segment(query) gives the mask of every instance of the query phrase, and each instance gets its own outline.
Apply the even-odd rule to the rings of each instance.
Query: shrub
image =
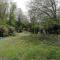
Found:
[[[4,34],[3,32],[4,37],[8,36],[8,28],[6,27],[4,27]]]
[[[22,33],[22,26],[18,28],[16,26],[16,31],[20,33],[21,31]]]
[[[8,36],[8,31],[7,27],[3,26],[0,26],[0,37],[3,37]]]
[[[8,27],[8,35],[11,35],[9,36],[13,35],[14,37],[15,33],[15,28],[13,27]]]

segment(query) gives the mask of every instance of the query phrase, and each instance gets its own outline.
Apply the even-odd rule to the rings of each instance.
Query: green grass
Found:
[[[55,59],[56,60],[60,60],[60,46],[58,46],[54,44],[50,44],[44,43],[44,42],[39,40],[38,38],[34,37],[29,33],[24,32],[26,33],[20,33],[13,37],[8,37],[2,40],[0,40],[0,59],[5,60],[50,60]]]

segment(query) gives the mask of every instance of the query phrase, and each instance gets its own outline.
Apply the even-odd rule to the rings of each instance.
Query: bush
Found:
[[[15,33],[15,28],[14,27],[1,25],[0,28],[0,37],[4,37],[13,35],[14,37]]]
[[[22,25],[21,27],[17,28],[19,27],[16,27],[16,31],[20,33],[21,31],[22,33]]]
[[[7,27],[1,26],[0,27],[0,37],[3,37],[8,36],[8,31]]]
[[[9,36],[13,35],[14,37],[15,33],[15,28],[13,27],[8,27],[8,35],[11,35]]]
[[[60,34],[60,25],[55,24],[55,25],[50,26],[46,29],[45,29],[47,33],[52,34]]]

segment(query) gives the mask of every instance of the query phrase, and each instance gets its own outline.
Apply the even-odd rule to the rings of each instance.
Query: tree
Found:
[[[57,4],[56,0],[33,0],[30,5],[30,7],[29,5],[31,12],[33,9],[34,13],[33,12],[31,13],[36,15],[36,18],[41,18],[43,15],[44,18],[47,17],[50,19],[57,21]]]
[[[15,26],[16,16],[16,4],[15,3],[11,3],[10,8],[9,19],[8,24],[11,26]]]
[[[39,28],[38,24],[39,26],[39,20],[36,15],[38,14],[35,13],[35,9],[34,11],[32,7],[32,10],[29,10],[30,21],[31,25],[31,32],[34,33],[38,33]]]
[[[6,25],[8,12],[8,6],[9,8],[8,0],[0,0],[0,25]]]
[[[35,7],[35,3],[34,5],[32,1],[30,5],[29,3],[29,12],[28,10],[29,14],[31,26],[31,29],[33,33],[36,33],[36,29],[37,31],[38,33],[38,26],[40,18],[40,15],[38,18],[39,11],[38,13]]]
[[[16,27],[17,32],[21,32],[22,28],[22,22],[21,22],[23,19],[23,14],[21,8],[17,9],[17,16]]]
[[[18,8],[17,11],[17,17],[16,26],[16,30],[17,28],[18,32],[21,32],[23,28],[27,28],[28,24],[27,17],[24,15],[22,10],[20,9],[22,8]]]
[[[54,25],[58,24],[58,7],[59,9],[57,2],[57,0],[32,0],[29,5],[29,14],[32,25],[33,26],[37,24],[38,21],[40,23],[40,27],[41,26],[45,29],[47,26],[46,26],[47,24],[49,28],[49,26],[53,26],[54,23]],[[42,28],[40,28],[40,29],[41,29]]]

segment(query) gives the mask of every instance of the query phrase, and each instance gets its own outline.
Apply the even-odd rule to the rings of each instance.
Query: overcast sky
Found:
[[[14,2],[16,2],[18,8],[20,8],[24,11],[22,12],[27,12],[27,3],[31,0],[14,0]]]
[[[27,12],[27,3],[32,0],[14,0],[14,2],[16,2],[18,8],[21,8],[23,12]],[[60,4],[60,0],[56,0],[59,1],[58,4],[59,6]]]

